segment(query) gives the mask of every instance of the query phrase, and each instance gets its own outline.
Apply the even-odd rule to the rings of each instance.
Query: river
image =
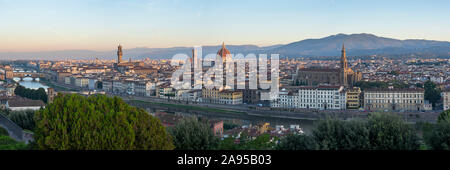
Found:
[[[43,88],[47,91],[48,86],[46,86],[43,84],[39,82],[39,78],[36,78],[36,79],[34,82],[33,79],[28,77],[23,79],[23,81],[20,81],[20,78],[15,77],[14,80],[20,84],[20,85],[26,87],[24,88],[35,89]]]
[[[279,118],[268,118],[256,116],[249,116],[241,117],[237,118],[232,115],[227,116],[214,114],[215,113],[207,114],[196,114],[177,112],[169,112],[163,109],[155,109],[151,106],[143,107],[143,109],[152,114],[154,114],[157,112],[165,112],[171,114],[181,115],[184,117],[192,117],[190,116],[203,117],[209,119],[219,120],[223,120],[225,122],[231,123],[239,125],[245,125],[247,126],[251,124],[254,125],[262,123],[270,123],[270,127],[275,127],[278,125],[282,125],[286,128],[290,128],[291,125],[299,125],[306,134],[311,134],[314,127],[314,122],[316,121],[310,120],[291,119]]]

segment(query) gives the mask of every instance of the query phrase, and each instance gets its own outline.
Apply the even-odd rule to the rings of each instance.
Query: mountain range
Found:
[[[450,42],[446,41],[420,40],[417,39],[403,40],[381,37],[375,35],[362,33],[363,34],[339,34],[317,39],[308,39],[284,45],[277,45],[262,47],[254,45],[227,45],[227,47],[233,54],[240,53],[246,54],[251,53],[255,53],[280,54],[281,56],[296,57],[333,56],[339,56],[343,44],[345,44],[348,56],[392,55],[408,55],[413,54],[417,55],[438,56],[450,56]],[[64,51],[25,52],[0,52],[0,60],[12,60],[35,59],[53,60],[70,59],[116,59],[116,50],[106,51],[76,50],[66,50]],[[190,54],[193,47],[174,47],[170,48],[133,48],[124,50],[124,59],[132,58],[133,59],[142,59],[146,58],[157,59],[169,59],[174,55],[180,53]],[[203,56],[210,53],[215,53],[221,48],[221,44],[217,46],[203,46]]]

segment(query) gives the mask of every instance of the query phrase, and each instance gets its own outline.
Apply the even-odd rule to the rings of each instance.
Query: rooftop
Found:
[[[41,107],[45,106],[44,102],[40,100],[33,100],[25,98],[20,97],[16,97],[9,100],[8,101],[8,106],[11,107]]]

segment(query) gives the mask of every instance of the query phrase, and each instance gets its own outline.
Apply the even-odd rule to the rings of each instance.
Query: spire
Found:
[[[345,46],[344,43],[342,47],[341,62],[341,68],[346,69],[348,68],[348,65],[346,55]]]

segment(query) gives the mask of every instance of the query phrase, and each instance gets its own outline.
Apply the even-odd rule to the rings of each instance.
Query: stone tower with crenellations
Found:
[[[342,84],[343,85],[346,87],[348,87],[348,62],[346,56],[345,45],[342,46],[341,57],[341,68]]]
[[[120,45],[119,44],[117,53],[118,57],[117,64],[123,63],[122,62],[122,55],[123,57],[122,46]]]

